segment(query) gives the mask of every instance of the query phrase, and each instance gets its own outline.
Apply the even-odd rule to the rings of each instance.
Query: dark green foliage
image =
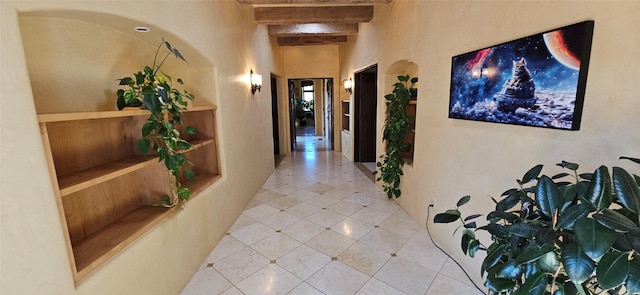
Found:
[[[557,165],[571,171],[552,176],[540,175],[543,165],[537,165],[524,174],[523,180],[516,180],[519,187],[505,191],[502,195],[502,200],[496,202],[495,210],[487,215],[488,224],[478,227],[473,220],[480,214],[473,214],[467,217],[461,216],[460,207],[469,202],[470,196],[465,196],[458,201],[455,208],[435,215],[434,223],[461,222],[464,229],[461,240],[462,253],[473,257],[477,250],[487,251],[482,266],[482,274],[486,276],[485,286],[494,294],[640,294],[640,184],[638,175],[633,175],[621,168],[615,166],[611,175],[607,167],[601,166],[592,173],[577,174],[578,164],[563,161]],[[492,242],[489,247],[483,246],[470,228],[487,231],[491,236]],[[620,157],[636,163],[640,163],[636,158]],[[569,177],[574,181],[561,181]]]
[[[184,201],[190,199],[190,191],[176,179],[182,175],[192,183],[196,175],[185,166],[193,164],[184,155],[184,151],[188,150],[193,147],[189,142],[181,138],[181,128],[185,134],[197,134],[197,128],[189,126],[183,128],[182,113],[187,110],[188,101],[192,101],[194,97],[191,93],[173,88],[173,78],[165,73],[160,74],[160,68],[169,56],[173,55],[183,61],[187,62],[180,52],[164,40],[157,48],[152,67],[146,66],[143,70],[133,74],[133,77],[125,77],[119,80],[119,86],[128,86],[126,90],[121,89],[117,90],[117,106],[120,111],[126,107],[143,107],[151,112],[147,121],[143,126],[141,132],[142,138],[137,141],[138,150],[143,154],[148,154],[151,149],[158,154],[159,160],[163,161],[170,174],[173,197],[167,196],[162,199],[163,206],[174,206],[177,200]],[[157,57],[163,44],[169,51],[158,64]],[[182,79],[177,79],[177,83],[183,84]]]
[[[393,93],[385,95],[386,103],[386,117],[385,124],[383,128],[383,140],[386,144],[384,154],[380,156],[381,161],[376,164],[378,169],[373,174],[381,173],[376,180],[384,182],[383,186],[384,190],[389,198],[398,198],[402,195],[399,188],[402,174],[403,176],[402,168],[406,161],[402,157],[402,152],[408,152],[412,147],[404,141],[406,134],[411,131],[410,123],[416,119],[407,115],[405,108],[411,99],[410,90],[418,81],[418,78],[412,78],[408,75],[397,77],[399,82],[395,83]]]

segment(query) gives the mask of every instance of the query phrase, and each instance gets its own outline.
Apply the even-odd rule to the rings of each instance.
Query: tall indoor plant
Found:
[[[479,249],[488,252],[481,267],[482,275],[486,274],[485,286],[497,294],[636,294],[640,293],[640,177],[629,173],[621,167],[613,167],[612,173],[605,166],[601,166],[592,173],[582,175],[577,172],[579,164],[563,162],[558,165],[571,171],[552,176],[540,175],[543,165],[537,165],[524,174],[517,187],[504,192],[500,201],[494,200],[496,209],[487,215],[488,224],[478,227],[474,220],[483,214],[474,214],[463,218],[458,208],[470,200],[469,195],[460,199],[455,208],[434,216],[434,223],[461,222],[462,231],[461,246],[464,253],[472,258]],[[491,244],[482,244],[475,234],[478,229],[486,231],[491,235]],[[621,157],[639,163],[640,159]]]
[[[147,121],[142,127],[142,138],[138,140],[137,146],[140,152],[147,155],[151,147],[159,155],[159,161],[163,161],[169,172],[171,195],[163,197],[161,206],[173,207],[178,201],[187,201],[190,197],[190,190],[182,185],[178,178],[182,175],[192,183],[195,178],[195,173],[186,167],[193,164],[185,157],[184,152],[192,148],[192,144],[181,138],[181,133],[192,134],[198,133],[196,128],[191,126],[183,127],[182,113],[187,110],[188,101],[193,101],[194,97],[191,93],[173,87],[174,81],[172,77],[160,71],[161,67],[169,56],[173,55],[182,61],[187,62],[180,52],[163,39],[155,53],[152,66],[145,66],[143,70],[133,74],[133,77],[125,77],[119,80],[119,85],[128,88],[117,90],[117,106],[119,110],[129,107],[143,107],[151,112]],[[169,51],[162,60],[158,60],[158,56],[163,46]],[[175,82],[182,84],[184,83],[179,77]]]
[[[417,77],[412,78],[408,75],[401,75],[397,77],[398,81],[394,85],[393,93],[385,95],[386,103],[386,115],[385,124],[383,128],[383,140],[385,143],[385,153],[380,156],[380,162],[376,162],[377,169],[374,174],[380,174],[376,180],[384,182],[383,187],[389,199],[393,197],[398,198],[401,196],[400,183],[400,176],[403,175],[402,168],[405,163],[401,153],[411,150],[411,145],[405,142],[405,137],[407,133],[411,131],[411,127],[410,122],[415,121],[414,117],[407,115],[406,111],[406,107],[411,98],[411,90],[418,81]]]

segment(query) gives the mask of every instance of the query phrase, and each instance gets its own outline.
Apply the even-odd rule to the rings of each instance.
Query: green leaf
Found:
[[[460,199],[459,200],[456,205],[458,207],[459,207],[469,202],[471,197],[468,195],[466,196],[465,196]]]
[[[556,271],[560,264],[560,262],[557,255],[554,251],[550,251],[538,258],[537,262],[541,269],[547,272],[552,273]]]
[[[616,233],[612,230],[609,229],[592,219],[584,217],[577,220],[574,225],[574,231],[577,242],[584,253],[594,260],[599,259],[603,254],[607,252],[614,243],[616,239]]]
[[[563,213],[559,215],[558,221],[556,225],[557,228],[567,229],[568,230],[572,230],[575,222],[578,219],[587,216],[591,210],[591,205],[587,203],[581,203],[576,205],[568,207]]]
[[[545,272],[539,272],[528,278],[525,282],[513,295],[541,295],[545,294],[545,291],[548,283],[547,276]]]
[[[517,265],[521,265],[527,263],[535,261],[540,258],[544,255],[554,250],[553,244],[547,244],[542,247],[533,246],[525,250],[517,257],[516,262]]]
[[[533,224],[527,223],[517,223],[507,227],[509,232],[514,235],[522,237],[529,239],[532,239],[541,228],[541,227]]]
[[[496,211],[506,211],[512,208],[517,205],[520,201],[520,197],[518,195],[514,194],[515,195],[510,195],[506,197],[499,201],[496,205]]]
[[[636,226],[633,221],[632,221],[625,216],[617,212],[607,208],[602,211],[602,214],[595,214],[591,217],[596,220],[601,224],[617,232],[624,233],[636,228]]]
[[[550,178],[553,179],[555,179],[553,180],[565,177],[571,175],[567,173],[562,172],[564,173],[560,173],[555,175]]]
[[[150,146],[150,140],[145,137],[146,138],[142,138],[137,141],[137,145],[139,152],[145,155],[148,153]]]
[[[548,177],[544,174],[539,180],[536,187],[536,201],[540,211],[548,217],[553,219],[554,212],[562,207],[563,201],[559,192],[554,182]]]
[[[510,223],[512,223],[515,221],[520,219],[521,218],[517,215],[512,213],[501,211],[493,211],[487,215],[487,220],[492,220],[497,222],[498,221],[503,219]]]
[[[186,178],[187,178],[190,183],[193,183],[195,180],[195,174],[192,170],[186,169],[184,169],[184,174]]]
[[[434,223],[450,223],[455,221],[459,219],[459,217],[461,216],[447,213],[439,213],[434,216]]]
[[[618,159],[624,159],[632,161],[636,163],[640,164],[640,159],[638,158],[634,158],[622,156]]]
[[[628,254],[623,252],[608,252],[600,260],[596,268],[596,277],[601,288],[606,290],[611,289],[620,285],[626,280],[629,273],[630,264],[627,258]]]
[[[504,292],[510,290],[511,290],[515,287],[515,283],[513,280],[504,278],[491,278],[487,277],[484,284],[487,288],[493,292],[498,293]]]
[[[599,210],[604,208],[608,208],[612,201],[611,180],[608,170],[605,166],[601,166],[595,171],[587,192],[584,197],[588,201],[595,207]]]
[[[640,293],[640,257],[636,256],[633,260],[630,261],[629,274],[625,284],[628,293],[633,294]]]
[[[635,251],[640,253],[640,229],[634,229],[625,234],[626,239],[627,239]]]
[[[475,214],[468,216],[465,218],[464,219],[465,222],[479,217],[483,215],[481,214]]]
[[[141,133],[143,137],[146,137],[150,135],[155,128],[156,124],[153,123],[155,122],[148,121],[142,126]]]
[[[491,223],[486,225],[479,228],[477,229],[481,230],[485,230],[495,237],[502,238],[506,237],[510,234],[506,227],[496,223]]]
[[[189,126],[185,128],[184,132],[187,134],[193,135],[197,133],[198,132],[197,128],[192,126]]]
[[[541,246],[545,244],[553,242],[557,239],[557,235],[554,229],[549,227],[544,227],[546,228],[541,228],[535,235],[535,241],[537,245]]]
[[[562,261],[564,268],[567,273],[569,277],[574,283],[581,284],[589,279],[595,268],[595,263],[582,251],[577,243],[572,243],[564,247],[562,254]]]
[[[539,164],[537,165],[526,172],[522,179],[522,183],[525,184],[530,182],[533,180],[537,179],[543,167],[543,165]]]
[[[464,254],[467,255],[471,247],[473,242],[475,239],[475,235],[470,230],[466,229],[465,229],[461,239],[461,248]]]
[[[488,251],[487,255],[483,261],[482,265],[483,269],[489,269],[498,263],[504,252],[506,245],[502,244],[494,248],[490,248]]]
[[[561,167],[566,168],[570,170],[575,171],[579,168],[579,165],[574,163],[563,161],[561,163],[555,164]]]
[[[127,85],[132,84],[133,80],[131,77],[127,77],[123,78],[118,80],[120,80],[119,85]]]
[[[178,150],[189,150],[192,146],[189,142],[182,140],[178,140],[177,144]]]
[[[514,260],[510,260],[505,263],[506,264],[501,265],[497,271],[496,276],[499,277],[511,279],[517,279],[521,276],[522,272],[521,268],[518,266]]]
[[[123,95],[120,95],[120,91],[122,91],[123,94],[125,92],[121,90],[119,90],[118,91],[118,95],[116,104],[119,111],[120,110],[125,109],[126,105]]]
[[[637,214],[640,214],[640,187],[629,173],[623,169],[619,167],[613,167],[613,186],[617,197],[620,202],[628,209]]]

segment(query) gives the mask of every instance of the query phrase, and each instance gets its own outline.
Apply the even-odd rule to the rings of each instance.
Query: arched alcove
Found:
[[[392,64],[385,72],[384,80],[385,90],[384,88],[385,94],[393,92],[394,87],[393,85],[398,81],[397,77],[400,76],[409,75],[411,78],[418,77],[419,68],[417,64],[409,60],[401,60]],[[413,163],[415,138],[415,125],[417,120],[412,122],[412,129],[405,138],[405,141],[411,145],[411,150],[402,154],[402,157],[406,159],[410,165]],[[405,109],[408,115],[416,117],[416,112],[418,99],[412,99]],[[415,88],[419,88],[419,83],[416,83]]]
[[[197,96],[194,105],[208,105],[215,104],[214,78],[213,63],[189,43],[161,27],[116,15],[87,11],[61,10],[23,12],[19,14],[20,27],[36,109],[38,113],[116,110],[116,92],[118,88],[118,79],[127,76],[153,64],[154,54],[164,38],[180,51],[187,60],[188,64],[170,56],[162,67],[163,72],[170,74],[174,79],[179,77],[186,81],[183,88]],[[151,30],[145,33],[137,32],[135,27],[145,27]],[[163,56],[168,52],[163,45],[158,56]]]

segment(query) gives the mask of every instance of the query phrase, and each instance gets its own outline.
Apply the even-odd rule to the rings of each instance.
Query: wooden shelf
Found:
[[[48,164],[67,243],[72,273],[77,284],[97,268],[155,226],[177,211],[178,207],[168,208],[152,206],[170,192],[168,171],[157,155],[138,155],[137,142],[141,137],[140,129],[150,113],[146,110],[133,108],[121,111],[87,112],[38,114],[40,128]],[[199,132],[194,135],[181,133],[182,138],[193,144],[192,148],[184,152],[193,163],[192,170],[196,175],[195,183],[191,183],[181,177],[182,186],[189,187],[192,199],[221,178],[215,116],[216,106],[190,107],[183,115],[185,126],[195,126]]]
[[[59,177],[58,181],[60,189],[60,193],[62,197],[110,180],[123,175],[127,174],[154,164],[158,162],[158,156],[154,156],[134,155],[129,157],[74,173],[69,175]],[[191,150],[199,148],[208,144],[214,143],[214,139],[204,139],[202,140],[196,140],[192,141],[193,146]]]

